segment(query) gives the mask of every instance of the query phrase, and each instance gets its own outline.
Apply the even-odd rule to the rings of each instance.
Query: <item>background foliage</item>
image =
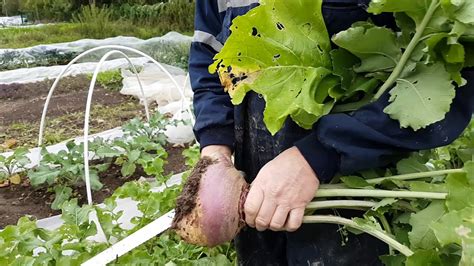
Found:
[[[0,7],[0,13],[7,16],[20,15],[25,15],[30,22],[35,21],[47,22],[70,21],[79,21],[85,25],[84,30],[90,30],[91,25],[95,25],[103,31],[107,31],[111,24],[128,22],[137,25],[147,25],[156,27],[163,31],[192,31],[194,14],[194,0],[156,0],[152,1],[140,0],[107,1],[61,0],[2,0]],[[93,24],[96,22],[101,22],[98,24]]]

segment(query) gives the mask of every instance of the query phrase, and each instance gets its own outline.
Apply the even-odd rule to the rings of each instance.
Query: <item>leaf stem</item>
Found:
[[[314,216],[306,216],[302,219],[304,223],[324,223],[344,225],[369,234],[375,237],[389,245],[391,247],[397,250],[404,255],[408,257],[414,254],[407,246],[400,243],[385,233],[379,230],[374,228],[370,228],[362,226],[351,220],[344,218],[336,216],[328,215],[316,215]]]
[[[444,170],[434,171],[415,173],[400,175],[385,177],[369,179],[365,180],[370,184],[379,184],[386,180],[401,180],[399,181],[417,179],[422,178],[436,176],[451,174],[456,173],[462,173],[465,171],[462,169],[447,169],[449,170]]]
[[[341,183],[337,183],[339,184],[321,184],[319,187],[319,189],[339,189],[348,188],[345,184]]]
[[[433,0],[430,5],[421,23],[417,29],[415,35],[414,35],[395,68],[389,77],[376,94],[373,98],[373,101],[375,101],[381,97],[395,82],[404,69],[406,64],[407,63],[416,47],[419,43],[422,36],[434,13],[439,5],[439,1]]]
[[[384,230],[385,230],[388,235],[392,235],[392,231],[389,223],[384,214],[378,214],[377,216],[379,219],[381,223]],[[394,255],[393,247],[389,246],[389,253],[390,255]]]
[[[366,97],[365,97],[359,101],[356,102],[343,104],[335,105],[331,111],[331,113],[340,113],[356,111],[357,110],[371,102],[372,98],[370,95],[366,95]]]
[[[315,198],[340,197],[357,197],[380,198],[411,198],[434,199],[446,199],[447,193],[428,192],[414,191],[392,191],[388,190],[368,189],[319,189],[316,193]]]
[[[330,201],[320,201],[310,202],[306,207],[306,209],[313,210],[322,209],[326,209],[335,208],[342,209],[346,208],[350,209],[356,207],[370,208],[376,205],[378,203],[370,201],[350,200],[332,200]]]

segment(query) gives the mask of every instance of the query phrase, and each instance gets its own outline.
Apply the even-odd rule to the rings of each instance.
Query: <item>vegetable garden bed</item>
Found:
[[[36,188],[31,185],[26,177],[22,177],[21,183],[16,185],[13,184],[0,188],[0,218],[0,229],[8,225],[17,223],[18,219],[26,215],[29,215],[38,219],[46,218],[51,216],[60,214],[60,210],[52,210],[51,205],[54,200],[55,194],[48,187]],[[118,178],[121,174],[120,167],[112,165],[106,172],[100,174],[100,179],[104,186],[101,190],[93,192],[94,203],[102,203],[106,198],[110,197],[115,190],[127,182],[137,180],[143,177],[148,178],[152,178],[140,169],[131,176],[126,178]],[[187,148],[183,147],[174,147],[168,144],[165,148],[168,154],[167,164],[164,165],[164,174],[167,175],[184,172],[186,168],[182,152]],[[79,186],[73,191],[74,197],[78,198],[80,204],[86,204],[85,186]]]
[[[40,82],[21,84],[0,85],[0,144],[11,138],[17,142],[16,146],[25,146],[31,148],[35,146],[44,101],[53,82],[52,79]],[[45,138],[46,144],[53,144],[80,135],[83,129],[82,119],[84,115],[83,111],[87,95],[87,89],[91,80],[85,74],[74,77],[67,77],[61,80],[58,90],[53,96],[48,114],[50,118]],[[91,124],[91,133],[95,133],[121,126],[134,117],[144,117],[143,108],[137,101],[128,96],[121,95],[116,91],[106,89],[104,85],[99,84],[95,92],[96,100],[92,111]]]

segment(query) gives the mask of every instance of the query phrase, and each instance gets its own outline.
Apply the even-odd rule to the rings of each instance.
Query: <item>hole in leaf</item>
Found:
[[[312,29],[312,24],[308,22],[309,23],[306,23],[302,25],[303,31],[304,32],[308,35],[309,35]]]
[[[317,48],[319,52],[319,53],[323,53],[323,50],[319,44],[317,44]]]
[[[285,27],[282,23],[278,22],[277,21],[276,25],[279,30],[283,30]]]
[[[258,32],[257,28],[255,27],[253,27],[252,30],[252,36],[257,36]]]
[[[234,75],[233,79],[231,76],[232,81],[231,81],[234,86],[239,82],[244,80],[248,78],[248,76],[244,74],[245,75],[243,75],[239,77],[235,77]]]

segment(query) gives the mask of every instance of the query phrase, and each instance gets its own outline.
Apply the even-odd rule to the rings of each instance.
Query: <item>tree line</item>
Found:
[[[115,8],[119,7],[123,5],[130,6],[136,6],[147,5],[152,6],[161,3],[169,2],[174,0],[1,0],[0,13],[4,16],[26,15],[30,20],[47,21],[67,21],[71,19],[74,14],[80,11],[83,6],[92,5],[101,7],[105,6]],[[190,0],[186,2],[193,2]]]

